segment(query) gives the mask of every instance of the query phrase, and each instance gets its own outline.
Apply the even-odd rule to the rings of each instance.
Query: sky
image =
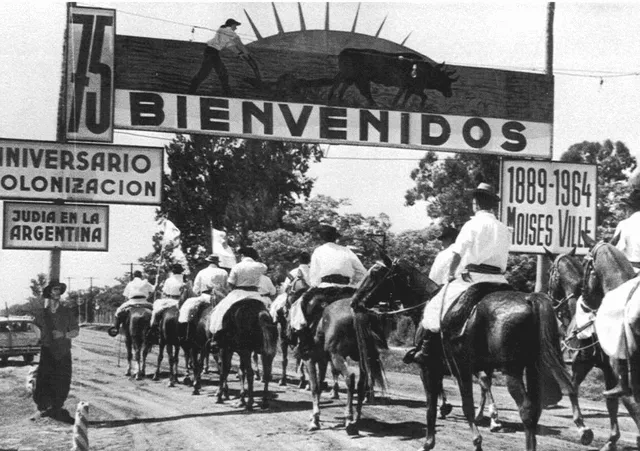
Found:
[[[603,3],[557,2],[555,11],[553,60],[555,80],[553,154],[556,158],[574,142],[610,140],[624,142],[636,157],[640,157],[640,27],[640,6],[632,3]],[[387,2],[361,3],[356,32],[375,35],[384,21],[379,37],[399,43],[409,36],[405,45],[437,61],[458,65],[541,72],[545,67],[547,5],[543,2],[460,2],[441,1],[414,3]],[[0,13],[0,138],[55,141],[56,114],[60,82],[62,43],[66,13],[64,1],[3,3]],[[419,150],[330,146],[326,160],[312,166],[309,174],[317,179],[312,193],[350,199],[352,206],[346,211],[376,216],[384,212],[391,217],[393,232],[424,228],[429,222],[423,203],[411,208],[404,206],[404,193],[413,186],[409,174],[424,154]],[[205,3],[161,2],[77,2],[78,6],[116,8],[117,34],[203,42],[211,38],[214,30],[229,17],[244,23],[237,31],[246,44],[256,39],[243,11],[248,11],[263,37],[277,33],[272,3],[213,2]],[[75,289],[111,285],[141,257],[152,251],[151,237],[157,229],[155,207],[111,205],[110,212],[109,252],[61,252],[61,279]],[[21,302],[29,295],[29,281],[39,273],[49,274],[50,251],[0,250],[0,306]],[[359,4],[352,2],[330,2],[330,29],[350,31]],[[113,144],[165,146],[174,135],[116,131]],[[326,2],[302,2],[307,29],[324,29]],[[285,31],[299,30],[297,3],[275,3]]]

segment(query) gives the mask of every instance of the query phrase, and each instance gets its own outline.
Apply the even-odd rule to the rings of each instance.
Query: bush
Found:
[[[399,316],[392,319],[392,329],[388,336],[388,341],[390,345],[397,346],[413,346],[415,331],[415,327],[413,322],[409,316]]]

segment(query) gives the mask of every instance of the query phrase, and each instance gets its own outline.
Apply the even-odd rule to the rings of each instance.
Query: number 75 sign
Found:
[[[115,26],[115,9],[83,8],[70,6],[68,14],[66,64],[66,140],[113,142],[114,64]]]

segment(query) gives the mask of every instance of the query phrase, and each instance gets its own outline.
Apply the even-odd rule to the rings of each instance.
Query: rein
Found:
[[[421,303],[410,307],[404,308],[398,310],[386,312],[379,311],[371,308],[364,307],[364,309],[372,313],[374,313],[381,316],[389,316],[398,314],[413,310],[414,309],[424,306],[429,301],[425,301]]]

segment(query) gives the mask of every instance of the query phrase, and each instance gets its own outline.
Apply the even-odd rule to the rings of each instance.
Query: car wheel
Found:
[[[32,354],[27,354],[23,355],[24,362],[28,364],[32,363],[34,359],[34,355]]]

